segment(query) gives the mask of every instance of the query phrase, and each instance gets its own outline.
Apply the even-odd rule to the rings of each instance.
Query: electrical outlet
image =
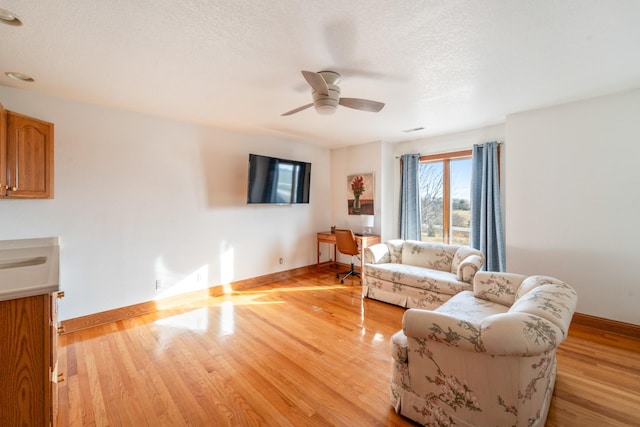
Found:
[[[155,286],[156,290],[158,290],[162,288],[162,281],[161,279],[157,279],[155,282]]]
[[[281,258],[283,257],[279,258],[279,264],[281,264],[281,266],[284,262],[283,258]]]

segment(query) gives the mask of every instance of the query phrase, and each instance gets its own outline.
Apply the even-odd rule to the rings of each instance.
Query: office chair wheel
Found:
[[[342,284],[344,284],[344,279],[341,279],[340,282]]]

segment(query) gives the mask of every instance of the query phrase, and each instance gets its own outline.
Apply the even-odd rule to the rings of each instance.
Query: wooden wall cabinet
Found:
[[[64,294],[61,292],[0,301],[0,423],[7,426],[24,426],[43,427],[54,426],[57,409],[57,382],[64,378],[57,371],[57,338],[58,334],[57,307],[57,298]]]
[[[53,142],[54,130],[54,124],[5,110],[0,103],[0,198],[53,198],[53,184],[54,146]]]

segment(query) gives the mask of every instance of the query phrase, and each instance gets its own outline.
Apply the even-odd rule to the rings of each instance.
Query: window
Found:
[[[471,219],[470,200],[471,172],[471,150],[438,155],[422,156],[420,160],[418,176],[419,177],[421,212],[421,241],[461,245],[466,246],[470,245],[470,223]]]

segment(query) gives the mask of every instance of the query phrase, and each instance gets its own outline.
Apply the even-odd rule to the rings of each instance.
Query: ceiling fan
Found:
[[[379,112],[386,104],[379,102],[365,99],[340,97],[340,88],[338,84],[341,78],[340,74],[334,71],[328,71],[312,72],[303,70],[302,74],[312,89],[313,102],[294,109],[281,115],[286,116],[294,114],[313,106],[317,113],[325,115],[333,114],[339,105],[350,108],[364,111],[375,112]]]

